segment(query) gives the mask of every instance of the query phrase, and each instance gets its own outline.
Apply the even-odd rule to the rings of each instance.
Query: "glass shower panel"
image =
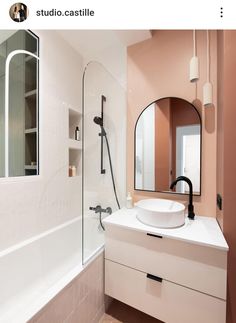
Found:
[[[87,65],[84,73],[83,86],[83,264],[102,247],[104,243],[104,232],[100,220],[100,213],[90,209],[99,206],[103,209],[110,207],[114,213],[118,208],[113,189],[111,174],[109,163],[107,146],[104,137],[103,148],[103,167],[106,171],[101,174],[101,128],[93,121],[95,116],[102,117],[102,105],[103,107],[103,123],[109,143],[117,193],[121,205],[123,200],[124,184],[122,174],[119,173],[121,168],[124,176],[125,165],[121,167],[122,153],[124,149],[125,131],[125,120],[124,116],[125,98],[125,92],[123,88],[107,70],[99,63],[92,62]],[[101,219],[109,215],[107,213],[101,213]]]

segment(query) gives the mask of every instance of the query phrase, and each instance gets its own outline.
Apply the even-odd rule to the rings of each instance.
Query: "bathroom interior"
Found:
[[[236,323],[236,237],[235,196],[236,168],[235,164],[236,118],[235,100],[236,30],[0,30],[0,283],[0,323],[100,323],[104,322],[145,323]]]

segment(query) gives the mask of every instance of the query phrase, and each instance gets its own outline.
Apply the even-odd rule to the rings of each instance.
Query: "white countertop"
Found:
[[[136,217],[137,212],[135,207],[132,209],[123,208],[115,212],[103,220],[103,224],[105,225],[105,228],[110,225],[118,226],[124,228],[143,232],[147,233],[151,233],[163,236],[172,239],[176,239],[184,241],[191,243],[215,248],[223,250],[228,251],[228,246],[226,241],[216,219],[211,217],[199,216],[195,216],[195,220],[191,220],[186,217],[185,224],[184,226],[178,228],[168,229],[163,229],[150,226],[144,224],[139,221]]]

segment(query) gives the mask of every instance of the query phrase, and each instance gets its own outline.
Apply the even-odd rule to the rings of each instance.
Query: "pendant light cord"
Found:
[[[193,30],[193,56],[196,56],[196,30]]]
[[[207,30],[207,63],[206,61],[207,67],[207,82],[210,82],[210,43],[209,34],[209,30]]]

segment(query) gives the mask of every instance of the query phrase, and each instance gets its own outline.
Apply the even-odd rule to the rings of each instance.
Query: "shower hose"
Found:
[[[113,189],[117,205],[120,210],[120,206],[116,190],[116,188],[114,176],[113,170],[111,157],[109,144],[106,133],[103,127],[104,135],[105,139],[108,153],[109,161],[110,170],[112,179]]]

